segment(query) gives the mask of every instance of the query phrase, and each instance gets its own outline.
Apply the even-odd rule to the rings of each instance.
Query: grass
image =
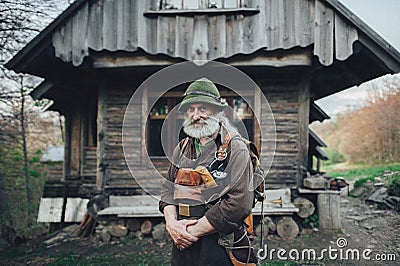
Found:
[[[354,186],[354,188],[358,188],[363,186],[367,181],[371,181],[373,182],[375,181],[375,177],[363,177],[359,178],[359,179],[355,181]]]
[[[96,257],[84,258],[72,254],[61,256],[57,258],[52,262],[47,265],[52,266],[65,266],[74,265],[78,266],[97,265],[135,265],[139,266],[143,265],[170,265],[170,258],[161,258],[149,253],[145,254],[126,253],[110,254],[105,253],[102,255],[97,255]]]
[[[338,177],[342,177],[346,179],[363,178],[366,180],[371,180],[377,176],[381,176],[386,171],[400,171],[400,163],[392,163],[394,164],[380,165],[364,165],[360,164],[356,165],[341,164],[339,167],[334,165],[328,167],[322,170],[327,172],[328,175],[334,178]]]
[[[12,247],[2,254],[1,258],[8,259],[12,259],[20,257],[25,255],[26,254],[25,250],[19,247]]]
[[[294,265],[298,265],[298,263],[287,261],[273,261],[267,262],[263,261],[259,264],[262,266],[281,266]]]

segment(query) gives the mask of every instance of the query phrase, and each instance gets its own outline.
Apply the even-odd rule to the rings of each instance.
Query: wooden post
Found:
[[[261,127],[262,121],[261,123],[262,118],[261,111],[261,100],[262,94],[261,96],[261,91],[262,90],[255,86],[254,91],[254,105],[253,116],[254,142],[258,150],[261,152]],[[261,120],[259,122],[257,118]]]
[[[85,148],[88,144],[89,115],[90,111],[90,106],[88,98],[85,94],[84,98],[83,103],[81,110],[82,110],[81,114],[80,137],[81,140],[80,145],[80,176],[84,175],[85,161],[86,153]]]
[[[308,133],[309,135],[308,128],[309,123],[310,101],[310,84],[309,80],[302,80],[299,85],[299,93],[298,98],[299,108],[298,112],[299,118],[298,127],[299,137],[298,142],[299,140],[298,153],[298,165],[296,181],[297,181],[297,187],[301,187],[302,185],[303,174],[307,171],[308,151],[309,142],[308,141]]]
[[[147,146],[146,140],[150,139],[149,138],[149,132],[147,132],[146,128],[148,116],[148,107],[149,109],[148,102],[148,89],[147,87],[143,90],[142,97],[142,116],[141,120],[142,124],[141,135],[142,133],[141,140],[141,162],[147,155]]]
[[[320,229],[331,230],[338,230],[342,228],[340,217],[340,194],[336,193],[318,193],[318,205],[319,227]]]
[[[96,184],[97,188],[101,191],[104,187],[105,180],[105,167],[104,154],[105,150],[106,130],[106,89],[104,85],[99,85],[98,90],[98,103],[97,126],[97,135],[98,133],[97,142],[97,148],[96,153],[97,161]]]
[[[81,129],[82,107],[82,102],[77,99],[77,104],[71,108],[71,112],[69,114],[68,132],[69,134],[68,138],[69,154],[69,166],[67,170],[67,174],[68,173],[66,177],[70,176],[71,177],[78,177],[80,174],[80,163],[81,133]]]
[[[64,125],[65,135],[64,154],[64,163],[62,180],[60,181],[64,182],[66,181],[66,177],[70,175],[70,163],[71,137],[71,133],[70,118],[71,120],[70,110],[69,112],[65,114],[65,127]]]

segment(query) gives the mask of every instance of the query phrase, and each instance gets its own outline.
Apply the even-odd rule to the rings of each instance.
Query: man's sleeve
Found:
[[[239,140],[232,140],[231,146],[232,144],[231,155],[228,164],[228,172],[230,175],[230,190],[222,197],[220,201],[210,208],[205,215],[212,226],[218,231],[224,234],[228,234],[240,226],[245,218],[250,214],[252,207],[253,195],[249,188],[250,183],[250,179],[253,175],[249,153],[245,144]]]
[[[170,205],[175,205],[174,202],[173,198],[174,190],[174,178],[176,167],[176,166],[180,151],[180,144],[178,144],[174,151],[173,156],[173,162],[171,162],[168,169],[166,178],[163,178],[161,186],[160,193],[161,199],[159,203],[159,209],[162,214],[165,207],[165,206]]]
[[[167,173],[167,177],[163,179],[161,186],[161,199],[159,203],[159,209],[162,214],[164,209],[164,208],[169,205],[173,205],[173,201],[174,181],[174,175],[175,167],[171,162]]]

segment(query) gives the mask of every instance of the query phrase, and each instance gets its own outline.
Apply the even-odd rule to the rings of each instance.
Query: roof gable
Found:
[[[347,25],[334,11],[322,1],[289,0],[253,1],[251,7],[259,9],[259,13],[247,16],[241,15],[183,16],[179,15],[171,16],[145,17],[144,12],[157,9],[157,0],[148,1],[126,0],[111,1],[99,0],[92,4],[87,2],[81,6],[77,13],[63,25],[54,31],[52,38],[56,56],[66,62],[71,62],[78,67],[89,53],[89,49],[97,51],[105,50],[134,52],[139,48],[150,54],[165,54],[175,58],[182,58],[188,60],[214,60],[220,58],[227,58],[237,54],[251,54],[258,50],[263,49],[270,51],[278,49],[289,49],[295,47],[306,47],[313,44],[314,48],[314,55],[318,56],[321,64],[327,66],[332,64],[334,60],[346,60],[353,52],[353,43],[358,39],[357,30]],[[334,38],[336,33],[341,38]]]
[[[39,46],[54,46],[56,57],[67,63],[71,62],[75,66],[79,66],[91,51],[121,51],[132,52],[141,49],[150,54],[164,54],[171,57],[189,60],[212,60],[230,57],[237,54],[250,54],[261,49],[271,51],[278,49],[290,49],[294,47],[313,47],[313,54],[318,57],[321,65],[330,66],[335,60],[344,61],[353,54],[353,43],[366,37],[371,43],[381,49],[381,55],[385,57],[390,72],[400,72],[400,54],[346,8],[336,0],[257,0],[251,1],[251,8],[258,8],[260,12],[247,16],[242,15],[178,16],[145,17],[144,12],[158,9],[158,0],[99,0],[93,1],[77,0],[62,14],[11,60],[5,67],[24,72],[29,71],[29,63],[33,53],[42,51]]]

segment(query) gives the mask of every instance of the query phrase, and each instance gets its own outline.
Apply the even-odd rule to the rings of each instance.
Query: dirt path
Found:
[[[302,250],[309,249],[316,250],[317,257],[321,254],[321,250],[327,249],[323,256],[324,260],[307,261],[315,265],[400,265],[400,214],[391,210],[379,210],[376,205],[368,205],[357,198],[349,197],[341,195],[341,219],[343,230],[340,232],[325,232],[309,230],[303,231],[300,236],[293,240],[289,241],[283,241],[274,235],[268,242],[268,246],[269,250],[282,248],[289,252],[292,248],[300,251],[300,256]],[[332,250],[332,256],[329,256],[329,248],[338,250],[336,251]],[[351,258],[356,258],[357,250],[359,253],[359,260]],[[365,251],[365,257],[369,257],[370,260],[362,258]],[[386,260],[378,262],[379,258],[386,258]],[[278,258],[276,252],[274,258]],[[337,256],[335,260],[335,253]]]

